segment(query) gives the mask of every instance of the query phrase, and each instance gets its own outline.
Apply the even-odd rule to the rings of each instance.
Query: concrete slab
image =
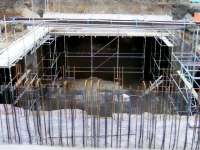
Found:
[[[52,12],[48,12],[43,15],[43,18],[50,18],[65,19],[69,19],[80,20],[78,19],[87,20],[122,20],[127,20],[150,21],[171,21],[174,19],[171,16],[167,15],[142,15],[124,14],[74,14],[60,13]]]
[[[19,38],[3,49],[0,50],[1,51],[0,58],[0,68],[8,68],[14,64],[12,63],[14,63],[23,57],[33,48],[35,44],[39,44],[37,42],[42,38],[49,32],[49,28],[45,27],[33,27],[23,36]]]

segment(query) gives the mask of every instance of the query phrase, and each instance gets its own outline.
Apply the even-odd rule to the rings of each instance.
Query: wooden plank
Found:
[[[178,74],[187,87],[191,92],[195,99],[196,98],[199,102],[200,104],[199,95],[198,94],[193,87],[193,85],[187,80],[183,74],[181,74],[181,71],[177,71]]]
[[[15,84],[17,88],[19,87],[27,76],[28,75],[32,72],[31,71],[30,69],[26,71],[19,79],[16,83],[17,84]]]

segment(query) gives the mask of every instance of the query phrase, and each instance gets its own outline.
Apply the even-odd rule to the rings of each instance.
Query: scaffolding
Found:
[[[199,149],[200,143],[199,84],[199,55],[198,51],[199,39],[199,28],[194,23],[181,21],[140,21],[136,20],[130,21],[112,20],[112,24],[109,20],[68,20],[40,19],[34,21],[33,25],[38,24],[43,27],[58,29],[68,26],[90,27],[94,29],[114,28],[119,29],[123,28],[123,32],[127,28],[139,31],[143,30],[153,34],[150,43],[152,44],[151,48],[147,47],[148,42],[148,35],[142,37],[143,41],[142,48],[139,52],[128,52],[124,53],[120,46],[121,35],[112,34],[107,43],[96,50],[94,42],[95,40],[94,32],[88,36],[82,33],[80,36],[88,37],[89,47],[87,51],[73,51],[69,49],[67,38],[70,38],[67,32],[57,32],[54,30],[49,30],[45,36],[34,44],[33,50],[29,53],[24,51],[23,63],[13,64],[6,68],[1,69],[3,73],[0,94],[3,105],[0,105],[0,142],[5,143],[34,144],[40,144],[69,146],[126,148],[173,149]],[[126,74],[134,75],[139,74],[141,80],[136,87],[125,87]],[[121,62],[122,59],[133,61],[139,60],[141,63],[140,67],[135,67],[126,65]],[[71,61],[87,59],[89,63],[87,66],[78,66],[72,65]],[[105,81],[95,76],[98,74],[112,74],[112,81]],[[88,79],[78,79],[77,74],[84,73],[88,74]],[[186,39],[186,34],[192,34],[192,44],[188,45],[188,39]],[[113,51],[105,51],[106,47],[112,44],[116,45]],[[62,45],[63,49],[60,49],[58,42],[61,33],[63,37]],[[145,74],[148,73],[153,77],[145,82]],[[35,58],[30,67],[28,63],[30,57]],[[18,22],[26,22],[26,19],[20,20],[19,18]],[[186,31],[186,29],[192,29],[192,31]],[[96,59],[100,59],[97,64]],[[109,63],[111,66],[104,65]]]

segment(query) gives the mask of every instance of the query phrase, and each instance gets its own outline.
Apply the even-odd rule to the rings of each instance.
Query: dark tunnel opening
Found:
[[[129,38],[125,37],[119,37],[119,66],[123,68],[124,77],[124,81],[126,86],[137,85],[143,81],[153,81],[166,70],[170,67],[171,52],[167,46],[160,46],[157,41],[155,41],[154,37],[133,37]],[[76,73],[76,79],[83,79],[91,77],[91,37],[64,37],[62,36],[57,38],[56,45],[56,52],[63,54],[60,56],[59,63],[60,67],[64,65],[69,66],[71,69],[75,67]],[[114,75],[114,69],[117,65],[117,54],[118,41],[116,37],[93,37],[92,40],[93,61],[93,65],[94,71],[93,76],[106,80],[113,81]],[[156,61],[160,60],[160,71],[158,68],[154,68],[155,60],[153,60],[152,56],[155,52],[155,49],[159,50],[155,56]],[[43,55],[49,51],[49,47],[45,46],[43,49]],[[51,51],[55,50],[54,44],[51,45]],[[64,57],[65,54],[70,57]],[[160,42],[164,45],[160,39],[159,43]],[[100,51],[97,55],[98,49]]]
[[[53,66],[53,71],[50,69],[40,69],[44,66],[49,66],[49,60],[53,58],[55,52],[58,59],[56,64],[58,69],[62,68],[63,66],[67,66],[71,69],[70,74],[66,73],[66,76],[69,77],[73,76],[73,71],[75,67],[75,79],[85,79],[90,78],[91,74],[91,49],[93,54],[93,67],[94,69],[93,76],[107,81],[114,81],[114,69],[117,65],[117,58],[119,58],[119,66],[123,68],[124,87],[132,89],[136,89],[139,84],[143,81],[154,81],[160,75],[164,73],[164,70],[170,67],[169,58],[170,60],[170,52],[168,46],[160,46],[157,41],[155,41],[154,37],[130,37],[132,38],[124,37],[119,37],[119,39],[116,37],[93,37],[91,45],[91,37],[74,37],[60,36],[50,45],[44,45],[40,47],[37,51],[37,60],[28,59],[30,66],[25,66],[24,59],[18,63],[22,65],[22,70],[24,73],[25,68],[33,69],[34,65],[33,61],[37,61],[38,65],[38,73],[39,77],[46,75],[51,76],[54,71],[58,71]],[[1,79],[1,86],[9,83],[9,69],[0,69]],[[8,98],[10,100],[5,100],[5,93],[11,92],[16,93],[16,91],[5,90],[1,92],[1,98],[0,103],[12,103],[13,101]],[[154,68],[154,60],[151,55],[155,55],[155,59],[159,60],[159,59],[163,60],[160,63],[161,69]],[[11,70],[12,77],[16,75],[16,65]],[[58,79],[64,74],[60,71],[58,74]],[[16,80],[12,80],[12,84],[15,85]],[[45,56],[48,61],[42,60]],[[155,49],[159,49],[160,50],[155,53]],[[117,54],[117,49],[119,49],[118,57]],[[51,78],[49,81],[50,82],[54,81]],[[30,55],[29,57],[34,57]]]

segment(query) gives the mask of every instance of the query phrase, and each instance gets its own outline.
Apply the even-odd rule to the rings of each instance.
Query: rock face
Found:
[[[40,4],[42,4],[42,0],[34,0],[35,12],[35,13],[31,11],[31,0],[0,0],[0,17],[5,15],[6,16],[8,17],[15,16],[32,17],[37,18],[39,17],[38,13],[40,9],[44,6]]]
[[[185,5],[175,5],[173,6],[173,10],[172,14],[175,20],[176,19],[181,19],[188,13],[190,9],[189,6]]]
[[[0,3],[0,8],[1,10],[9,8],[13,8],[13,7],[17,0],[1,0]]]
[[[143,0],[141,4],[141,0],[61,0],[57,1],[53,0],[49,0],[50,5],[49,3],[50,10],[57,11],[59,11],[69,13],[125,13],[138,14],[143,13],[148,14],[160,14],[162,13],[167,14],[171,14],[171,9],[172,11],[172,15],[173,15],[175,19],[181,19],[189,12],[194,11],[186,1],[187,0],[182,0],[181,3],[177,0],[168,0],[164,1],[158,0]],[[32,9],[32,1],[30,0],[0,0],[0,10],[1,14],[5,15],[5,9],[7,14],[8,13],[15,14],[16,12],[12,10],[16,5],[21,6],[25,6],[30,9],[31,7]],[[41,17],[42,15],[44,10],[45,0],[33,0],[34,10],[34,12],[38,13]],[[157,2],[164,2],[174,3],[175,5],[172,9],[171,6],[163,5],[157,5]],[[198,9],[199,8],[195,8],[195,10]],[[165,7],[164,9],[162,8]]]
[[[4,15],[8,17],[11,16],[18,16],[19,14],[14,10],[15,4],[21,1],[21,2],[24,0],[1,0],[0,3],[0,17],[4,16]]]
[[[16,12],[22,16],[25,17],[35,18],[39,18],[40,17],[37,12],[33,11],[26,6],[22,3],[23,4],[19,3],[15,3],[14,8],[15,12]]]

